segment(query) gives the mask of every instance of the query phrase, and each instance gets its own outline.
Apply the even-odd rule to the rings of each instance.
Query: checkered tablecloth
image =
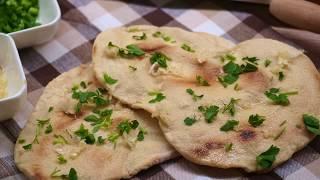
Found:
[[[15,142],[20,131],[25,124],[45,86],[55,77],[64,72],[83,63],[91,62],[91,50],[93,42],[98,33],[108,28],[126,25],[143,24],[152,24],[158,26],[174,26],[193,31],[202,31],[224,37],[236,43],[252,38],[263,37],[276,39],[294,45],[272,30],[270,26],[255,16],[243,11],[239,11],[239,7],[232,7],[228,2],[219,0],[215,1],[185,0],[120,1],[110,1],[102,0],[98,1],[84,0],[59,0],[62,16],[58,32],[50,42],[39,46],[19,50],[28,85],[28,101],[14,118],[0,123],[0,178],[9,179],[25,179],[15,166],[13,159],[13,151]],[[318,137],[302,150],[296,153],[290,160],[267,174],[248,174],[238,169],[226,170],[201,166],[191,163],[180,157],[161,164],[139,173],[132,179],[182,179],[186,180],[203,179],[223,179],[227,178],[236,179],[280,179],[284,178],[291,179],[320,179],[320,138]]]

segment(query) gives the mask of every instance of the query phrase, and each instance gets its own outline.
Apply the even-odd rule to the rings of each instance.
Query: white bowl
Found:
[[[26,29],[15,32],[9,33],[9,34],[14,40],[16,44],[17,48],[22,48],[40,44],[49,41],[55,34],[57,30],[58,26],[58,22],[61,16],[61,13],[57,0],[39,0],[39,16],[37,21],[42,24],[41,25]]]
[[[23,69],[17,49],[13,40],[10,36],[2,33],[0,33],[0,65],[4,73],[5,77],[7,81],[7,97],[0,99],[0,121],[8,119],[14,116],[14,115],[19,109],[26,99],[27,91],[27,85],[25,75]]]

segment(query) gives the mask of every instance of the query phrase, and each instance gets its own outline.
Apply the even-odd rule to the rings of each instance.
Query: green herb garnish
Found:
[[[27,150],[31,150],[32,148],[32,144],[28,144],[22,147],[24,148],[22,149]]]
[[[192,53],[196,51],[193,49],[188,45],[184,43],[184,44],[181,45],[181,48],[186,51],[191,52],[192,52]]]
[[[118,50],[118,55],[123,58],[127,58],[129,59],[137,57],[140,57],[145,55],[145,52],[142,50],[137,46],[133,44],[127,45],[125,50],[125,48],[120,48],[120,47],[113,44],[111,43],[113,42],[109,42],[108,44],[108,48],[117,48]]]
[[[271,64],[272,61],[268,59],[266,59],[264,63],[264,66],[267,67]]]
[[[159,31],[156,32],[152,34],[153,36],[153,37],[157,38],[161,38],[165,41],[167,41],[167,42],[171,40],[171,37]]]
[[[320,135],[320,127],[319,129],[320,125],[319,120],[315,117],[311,115],[305,114],[303,114],[303,121],[308,131],[316,135]]]
[[[257,114],[253,115],[250,115],[248,122],[254,127],[258,127],[259,126],[265,121],[265,117],[263,116],[261,116]]]
[[[235,105],[239,99],[237,99],[231,98],[230,102],[228,104],[224,104],[224,106],[222,112],[222,113],[229,112],[230,115],[233,116],[235,115]]]
[[[68,175],[68,180],[78,180],[78,178],[76,170],[73,168],[71,168]]]
[[[114,144],[115,144],[117,140],[120,136],[118,133],[114,132],[115,133],[111,133],[108,137],[108,141]]]
[[[148,95],[151,96],[155,96],[153,100],[152,98],[149,102],[150,103],[154,103],[159,102],[166,98],[166,97],[163,93],[159,92],[149,92]]]
[[[195,117],[186,117],[184,120],[185,125],[190,126],[191,126],[197,121]]]
[[[226,152],[230,152],[232,150],[233,144],[234,143],[229,143],[225,145],[225,150]]]
[[[270,168],[275,160],[276,158],[276,157],[280,151],[280,148],[277,147],[272,145],[268,150],[262,153],[258,156],[256,157],[257,165],[260,167],[264,169],[266,168]]]
[[[67,161],[64,157],[63,155],[59,154],[57,158],[59,164],[66,164],[67,162]]]
[[[289,105],[290,103],[288,99],[288,95],[295,95],[299,93],[296,91],[291,92],[287,92],[281,93],[279,88],[272,88],[270,89],[264,93],[264,94],[276,104],[280,105],[285,106]]]
[[[79,129],[73,133],[76,135],[81,138],[80,139],[80,140],[84,140],[86,144],[94,144],[95,142],[95,138],[93,134],[89,133],[88,129],[85,128],[83,124],[81,124]]]
[[[52,132],[53,130],[52,125],[50,124],[46,127],[45,132],[45,134],[48,134]]]
[[[62,144],[68,144],[68,142],[62,135],[58,135],[54,134],[54,136],[53,145],[60,144],[64,145]]]
[[[167,67],[167,61],[168,61],[172,60],[164,54],[160,52],[157,52],[153,53],[150,59],[150,63],[152,64],[156,63],[162,68],[166,69]]]
[[[146,33],[144,33],[140,36],[136,35],[132,36],[133,39],[138,40],[146,40],[147,38]]]
[[[52,112],[54,108],[51,106],[50,106],[48,110],[48,112]]]
[[[105,144],[105,142],[106,138],[104,138],[101,136],[100,135],[97,139],[97,144],[101,145],[104,144]]]
[[[278,80],[280,81],[284,80],[284,76],[285,77],[283,72],[282,71],[278,73]]]
[[[80,85],[83,89],[86,89],[87,88],[87,84],[83,81],[82,82],[81,80]]]
[[[95,133],[100,129],[102,128],[107,129],[112,123],[111,114],[112,116],[113,110],[106,109],[104,110],[95,111],[94,114],[91,114],[85,117],[84,120],[91,123],[91,126],[93,126],[92,132]]]
[[[283,128],[274,138],[274,140],[278,140],[276,139],[280,138],[281,135],[285,132],[286,128]]]
[[[131,71],[136,71],[138,69],[136,67],[129,65],[129,69],[133,70]]]
[[[201,76],[197,75],[196,78],[197,84],[200,86],[210,86],[210,85],[207,80],[206,80]]]
[[[225,54],[225,55],[220,57],[221,61],[224,62],[227,60],[230,61],[235,61],[236,59],[236,57],[231,54]]]
[[[130,122],[128,120],[124,120],[126,121],[122,121],[121,124],[120,122],[117,128],[119,132],[120,137],[122,135],[123,135],[124,132],[128,134],[129,134],[129,133],[132,129],[136,129],[139,125],[139,122],[136,120],[134,120]]]
[[[18,142],[19,144],[23,144],[27,141],[24,139],[19,139]]]
[[[193,100],[196,101],[201,99],[204,95],[196,95],[194,91],[190,88],[186,89],[186,92],[190,95],[191,95]]]
[[[201,113],[202,112],[204,116],[207,123],[212,123],[214,119],[217,115],[219,111],[219,107],[214,105],[210,105],[212,106],[199,106],[198,109]]]
[[[144,138],[145,134],[147,134],[147,131],[145,129],[141,128],[140,129],[137,136],[137,141],[143,141],[145,137]]]
[[[239,121],[233,120],[228,120],[220,129],[221,131],[225,131],[226,132],[232,130],[234,130],[234,127],[238,125],[239,123]]]
[[[110,85],[112,85],[118,82],[118,80],[114,79],[109,75],[108,74],[104,74],[103,76],[104,80],[104,82]]]

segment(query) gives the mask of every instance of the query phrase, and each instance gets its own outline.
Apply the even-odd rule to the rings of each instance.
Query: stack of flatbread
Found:
[[[30,119],[20,135],[15,148],[15,160],[18,167],[30,179],[49,179],[58,178],[81,179],[114,179],[129,178],[142,170],[180,154],[187,159],[197,164],[223,168],[241,168],[249,172],[266,172],[287,160],[320,133],[319,126],[320,81],[318,72],[308,57],[298,50],[281,42],[268,39],[255,39],[246,41],[236,45],[222,38],[204,33],[188,32],[178,28],[146,26],[134,26],[111,29],[101,33],[96,38],[92,51],[93,64],[79,66],[61,75],[48,84],[38,102]]]

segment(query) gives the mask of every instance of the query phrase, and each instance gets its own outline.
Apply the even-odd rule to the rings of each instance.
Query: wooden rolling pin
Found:
[[[320,33],[320,5],[304,0],[271,0],[270,5],[270,9],[269,9],[272,14],[280,20],[286,23],[299,28],[309,30],[318,33]]]

